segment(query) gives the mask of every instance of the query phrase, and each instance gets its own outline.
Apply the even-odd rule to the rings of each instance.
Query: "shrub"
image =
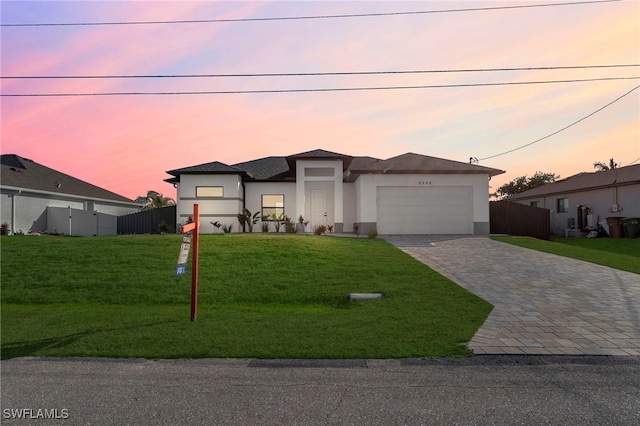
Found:
[[[224,233],[230,233],[232,232],[233,224],[228,224],[230,225],[222,225],[222,229]]]
[[[359,226],[358,224],[354,224],[353,226],[353,230],[356,235],[357,238],[359,235]]]
[[[322,235],[326,233],[327,229],[328,228],[324,225],[318,225],[313,227],[313,233],[316,235]]]
[[[261,225],[261,231],[264,233],[268,233],[269,231],[269,222],[262,222]]]
[[[367,234],[369,239],[375,239],[378,235],[377,229],[378,228],[372,227],[368,229]]]
[[[289,217],[285,216],[284,222],[285,230],[286,233],[297,233],[297,230],[296,223],[292,221]]]

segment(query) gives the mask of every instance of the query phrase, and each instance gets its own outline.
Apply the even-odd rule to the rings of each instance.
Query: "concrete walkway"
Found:
[[[482,237],[418,236],[383,236],[386,240],[455,282],[494,305],[494,309],[468,345],[477,354],[603,355],[640,356],[640,275],[506,244]]]

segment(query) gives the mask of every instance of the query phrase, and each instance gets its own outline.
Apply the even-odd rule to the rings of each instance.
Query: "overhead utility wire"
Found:
[[[298,20],[323,19],[349,18],[372,17],[429,14],[483,11],[545,7],[578,5],[617,2],[622,0],[598,0],[594,1],[580,1],[560,3],[504,6],[436,10],[401,12],[364,13],[356,14],[324,15],[310,16],[278,17],[252,18],[218,19],[182,20],[154,21],[108,22],[66,23],[28,23],[0,24],[3,27],[31,27],[54,26],[94,26],[117,25],[139,25],[162,24],[178,24],[211,23],[246,22],[265,21]]]
[[[576,121],[550,134],[538,139],[534,141],[513,149],[506,151],[502,153],[478,159],[478,161],[481,161],[502,156],[535,144],[559,133],[583,121],[601,111],[620,100],[631,93],[640,88],[640,85],[639,85],[612,101],[600,108],[587,115]]]
[[[333,76],[356,75],[375,75],[408,74],[447,73],[484,72],[499,72],[514,71],[555,70],[582,69],[640,67],[640,64],[614,64],[610,65],[593,65],[571,66],[541,67],[494,68],[472,69],[419,70],[379,71],[332,72],[285,73],[259,73],[237,74],[186,74],[164,75],[98,75],[92,76],[88,75],[66,76],[0,76],[0,79],[125,79],[129,78],[133,79],[150,78],[210,78],[233,77],[281,77],[304,76]]]
[[[336,88],[294,89],[241,90],[233,91],[188,91],[166,92],[114,92],[92,93],[71,93],[27,94],[8,94],[0,93],[1,97],[61,97],[84,96],[115,96],[138,95],[210,95],[233,94],[262,94],[285,93],[322,92],[370,91],[377,90],[423,89],[472,87],[495,86],[522,85],[542,84],[565,83],[624,80],[635,80],[640,79],[640,75],[631,77],[614,77],[583,79],[512,82],[480,83],[457,84],[435,85],[407,86],[358,87]]]

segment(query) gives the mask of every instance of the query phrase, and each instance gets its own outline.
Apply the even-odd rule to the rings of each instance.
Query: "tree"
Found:
[[[608,165],[604,163],[598,161],[593,164],[594,168],[598,171],[604,171],[616,169],[619,165],[613,160],[615,159],[611,158]]]
[[[513,195],[527,191],[534,188],[542,186],[546,184],[554,182],[561,177],[553,173],[545,173],[537,171],[530,179],[525,175],[516,178],[498,188],[491,196],[501,199]]]
[[[148,210],[156,208],[168,206],[175,205],[175,201],[169,197],[165,197],[161,194],[155,191],[151,190],[147,192],[147,197],[137,197],[140,198],[146,198],[146,202],[142,209],[143,210]]]

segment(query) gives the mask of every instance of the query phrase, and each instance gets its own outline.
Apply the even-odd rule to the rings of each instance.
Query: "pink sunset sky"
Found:
[[[1,153],[17,154],[132,199],[152,189],[175,198],[175,189],[164,181],[169,170],[214,161],[232,164],[273,155],[289,155],[319,148],[345,154],[387,158],[409,152],[465,162],[474,156],[479,164],[507,171],[491,180],[491,191],[516,177],[542,171],[567,176],[593,169],[593,162],[614,159],[623,166],[640,162],[640,67],[449,73],[319,76],[126,79],[8,79],[14,76],[76,76],[294,73],[553,67],[640,64],[640,2],[635,0],[554,6],[544,0],[456,1],[369,2],[279,1],[255,2],[85,1],[59,2],[1,1]],[[11,94],[230,91],[444,85],[611,78],[611,80],[545,84],[296,93],[34,97],[7,97]],[[341,18],[133,25],[7,26],[28,23],[76,23],[237,19],[449,10],[492,7],[504,9]],[[508,154],[485,159],[536,141],[593,113],[626,93],[622,98],[596,114],[555,135]],[[521,5],[547,5],[543,7],[506,8]]]

